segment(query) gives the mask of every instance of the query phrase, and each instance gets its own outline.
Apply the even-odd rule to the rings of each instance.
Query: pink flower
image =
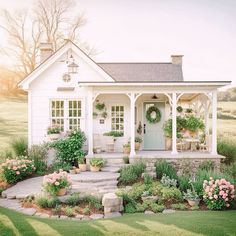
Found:
[[[217,201],[218,197],[215,193],[214,197]]]
[[[16,171],[16,174],[19,175],[21,173],[18,171]]]
[[[226,204],[226,207],[230,207],[230,204]]]
[[[224,191],[220,191],[219,194],[221,196],[225,195],[224,194]]]
[[[55,184],[57,187],[60,183],[56,181]]]

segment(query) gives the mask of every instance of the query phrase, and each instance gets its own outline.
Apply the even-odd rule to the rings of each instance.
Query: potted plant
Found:
[[[130,154],[131,148],[130,147],[130,143],[126,143],[128,144],[124,144],[123,147],[123,153],[126,154]]]
[[[166,148],[167,150],[171,150],[172,146],[172,119],[168,119],[164,124],[164,127],[163,128],[166,139]]]
[[[186,189],[188,190],[186,191],[188,192],[184,193],[184,199],[188,201],[188,203],[191,207],[194,206],[198,206],[200,201],[200,199],[198,195],[195,191],[195,190]]]
[[[85,172],[87,169],[86,160],[83,156],[83,158],[79,158],[78,161],[78,165],[81,172]]]
[[[100,103],[98,102],[95,106],[97,110],[102,111],[105,107],[105,103]]]
[[[204,123],[201,118],[196,117],[192,115],[190,116],[186,119],[186,128],[189,132],[192,137],[195,136],[199,129],[200,130],[204,130],[205,126]]]
[[[183,110],[182,106],[179,106],[175,109],[180,113],[184,112],[183,111]]]
[[[105,163],[104,159],[100,158],[99,158],[93,157],[95,158],[90,159],[90,170],[93,172],[99,172],[104,165]]]
[[[105,111],[101,113],[101,117],[105,119],[106,119],[108,115],[109,114]]]
[[[56,125],[51,125],[53,126],[49,126],[47,130],[47,135],[50,140],[56,140],[60,138],[60,135],[61,131],[60,127]]]
[[[73,165],[72,169],[69,170],[69,173],[72,174],[76,174],[76,167],[74,166]]]
[[[67,190],[71,185],[71,181],[69,176],[68,176],[67,172],[63,171],[61,171],[58,173],[54,172],[54,173],[47,175],[44,176],[43,183],[43,187],[45,191],[51,195],[53,195],[62,196],[66,194]]]
[[[182,194],[184,195],[184,199],[188,201],[188,203],[191,207],[194,206],[198,206],[200,201],[200,199],[193,185],[193,179],[190,179],[189,182],[190,186],[191,184],[192,191],[191,189],[187,189],[187,192]]]
[[[135,138],[135,149],[136,151],[140,149],[140,145],[142,142],[142,138],[138,136],[136,137]]]

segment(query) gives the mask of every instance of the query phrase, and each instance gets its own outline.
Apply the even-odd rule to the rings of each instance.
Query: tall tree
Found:
[[[7,34],[9,47],[1,48],[1,52],[13,59],[16,63],[15,68],[20,76],[21,78],[27,76],[35,68],[38,61],[39,49],[40,42],[50,42],[53,46],[53,50],[57,49],[68,39],[81,44],[84,49],[88,53],[94,52],[94,48],[89,48],[87,44],[80,42],[79,34],[80,28],[87,22],[83,14],[81,14],[74,16],[71,13],[75,5],[74,0],[39,0],[35,6],[31,11],[19,11],[12,13],[7,10],[2,10],[2,23],[0,26]]]

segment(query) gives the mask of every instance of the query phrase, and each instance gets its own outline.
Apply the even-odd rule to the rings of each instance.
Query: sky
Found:
[[[99,53],[95,58],[95,61],[102,62],[169,62],[171,54],[184,54],[183,61],[184,80],[231,80],[233,85],[236,87],[236,0],[118,0],[76,0],[73,14],[84,12],[87,19],[87,23],[81,30],[81,38],[96,48]],[[0,0],[0,8],[14,9],[31,8],[34,2],[33,0]],[[7,45],[7,40],[4,33],[0,30],[0,45]],[[0,63],[6,60],[3,57]]]

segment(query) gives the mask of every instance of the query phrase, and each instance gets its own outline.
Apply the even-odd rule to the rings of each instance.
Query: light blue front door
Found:
[[[165,118],[164,116],[165,112],[165,103],[163,102],[144,102],[143,108],[144,114],[143,113],[144,121],[144,125],[143,144],[144,146],[142,147],[146,150],[164,150],[165,148],[165,139],[163,130],[163,126]],[[154,106],[156,107],[160,110],[161,114],[161,120],[157,123],[153,124],[149,122],[146,118],[146,113],[149,107],[152,107],[150,106]]]

